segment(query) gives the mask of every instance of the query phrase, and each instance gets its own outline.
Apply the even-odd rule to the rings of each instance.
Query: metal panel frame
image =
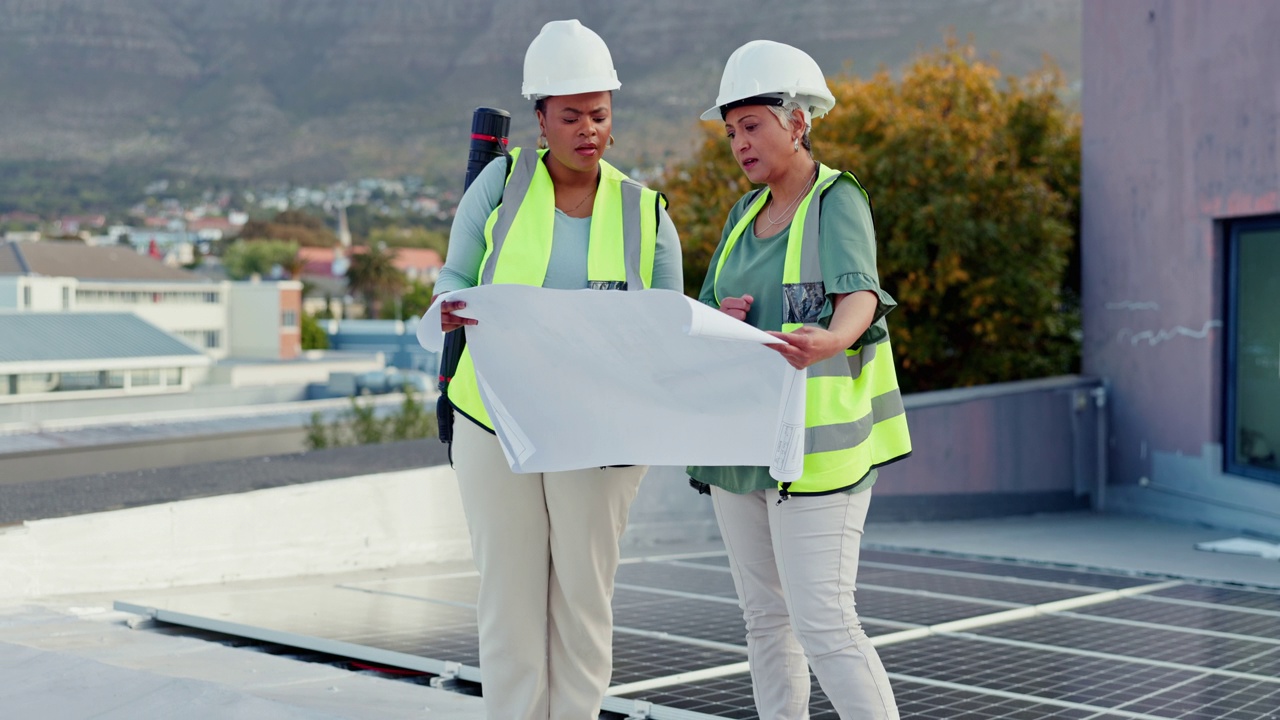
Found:
[[[1280,231],[1280,214],[1261,217],[1231,220],[1225,223],[1227,251],[1227,277],[1224,285],[1226,295],[1225,302],[1226,312],[1223,355],[1223,433],[1222,440],[1223,472],[1231,475],[1280,484],[1280,470],[1267,470],[1235,462],[1238,426],[1237,419],[1238,362],[1239,316],[1240,245],[1244,234],[1262,231]]]

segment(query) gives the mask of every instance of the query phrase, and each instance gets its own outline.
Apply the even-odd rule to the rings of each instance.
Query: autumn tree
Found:
[[[422,248],[435,250],[443,257],[447,254],[448,242],[448,236],[444,231],[426,229],[420,226],[409,226],[405,227],[379,227],[370,231],[368,241],[370,245],[384,244],[389,247]]]
[[[267,239],[284,240],[295,242],[299,245],[313,247],[332,247],[338,244],[337,237],[320,218],[300,210],[287,210],[279,212],[271,221],[251,220],[242,227],[239,237],[251,241]]]
[[[868,190],[873,203],[881,284],[900,304],[890,317],[891,336],[905,391],[920,391],[1070,373],[1078,356],[1079,315],[1068,263],[1078,245],[1080,154],[1080,116],[1063,102],[1064,80],[1052,66],[1024,78],[1003,75],[994,65],[978,59],[974,48],[949,39],[944,47],[919,57],[896,78],[885,70],[868,79],[841,77],[828,80],[837,103],[833,111],[816,122],[812,137],[815,158],[832,167],[852,171]],[[693,159],[668,171],[663,189],[671,197],[672,217],[683,236],[687,290],[698,291],[731,205],[751,187],[732,158],[721,124],[706,122],[703,142]]]

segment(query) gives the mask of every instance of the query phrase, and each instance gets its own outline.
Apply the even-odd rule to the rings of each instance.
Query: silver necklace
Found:
[[[808,193],[817,176],[817,170],[815,166],[815,171],[806,184],[805,188],[798,194],[782,213],[782,220],[786,220],[791,214],[798,204],[801,198],[805,197]],[[780,224],[781,220],[774,220],[771,211],[772,203],[765,208],[765,218],[768,222],[770,227]]]
[[[590,197],[595,193],[596,189],[594,187],[590,189],[576,205],[568,210],[564,211],[567,214],[571,213],[579,209],[581,205],[585,203],[586,199]]]
[[[586,199],[594,195],[598,188],[600,175],[598,170],[597,172],[596,184],[592,185],[587,192],[579,201],[575,206],[566,210],[562,210],[566,215],[576,211],[585,203]]]

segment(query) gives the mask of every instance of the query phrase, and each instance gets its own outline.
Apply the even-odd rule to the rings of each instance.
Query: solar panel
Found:
[[[648,603],[615,604],[615,625],[654,632],[664,632],[672,635],[740,646],[745,651],[745,626],[741,611],[735,606],[727,606],[721,603],[681,598],[661,598]]]
[[[754,704],[751,680],[749,674],[743,673],[733,676],[672,685],[660,689],[634,694],[633,699],[640,699],[662,706],[719,718],[754,719],[759,717]],[[811,688],[810,720],[840,720],[815,680]]]
[[[1084,585],[1097,588],[1116,589],[1146,584],[1150,580],[1137,577],[1041,565],[1034,565],[1011,561],[979,560],[932,554],[889,551],[865,548],[861,552],[860,566],[865,568],[877,564],[937,569],[972,573],[994,577],[1016,578]]]
[[[1029,612],[1022,619],[994,613],[1150,583],[1142,578],[985,560],[874,550],[864,552],[857,593],[858,611],[891,676],[902,716],[930,720],[1011,720],[1028,718],[1276,720],[1280,712],[1280,593],[1185,584],[1127,598],[1098,595],[1099,603],[1053,614]],[[329,586],[184,595],[117,603],[117,607],[194,627],[438,674],[453,666],[464,680],[479,680],[474,604],[479,580],[473,572],[437,573],[416,569],[405,575]],[[649,717],[655,719],[756,718],[745,658],[745,628],[724,554],[623,563],[615,592],[614,697],[606,698],[605,707],[627,715],[635,700],[653,704]],[[959,635],[925,631],[926,626],[979,617],[988,623]],[[835,720],[836,715],[815,681],[810,716],[816,720]],[[903,627],[923,636],[904,640]]]
[[[1280,641],[1280,614],[1245,612],[1239,606],[1219,606],[1215,607],[1180,604],[1162,601],[1157,598],[1139,598],[1121,600],[1078,610],[1080,614],[1137,621],[1175,627],[1263,638]]]
[[[1038,604],[1088,594],[1092,590],[1084,587],[1068,588],[958,576],[872,568],[859,571],[858,588],[882,588],[886,587],[924,591],[955,596],[1028,604]]]
[[[970,689],[953,687],[942,684],[928,684],[891,677],[897,703],[901,717],[922,720],[954,720],[960,718],[967,720],[1043,720],[1050,717],[1056,720],[1118,720],[1124,716],[1060,705],[1047,704],[1033,699],[986,694]]]
[[[1198,634],[1172,629],[1155,629],[1151,627],[1097,622],[1082,616],[1048,616],[976,629],[974,634],[1148,660],[1280,677],[1280,643],[1269,643],[1215,635]]]
[[[707,595],[736,600],[737,595],[732,576],[727,570],[709,567],[705,569],[667,563],[641,562],[620,565],[615,579],[618,584],[676,591],[694,594]]]
[[[1009,604],[988,602],[977,599],[971,600],[959,600],[926,596],[900,592],[892,592],[864,587],[856,591],[857,612],[861,618],[869,620],[893,621],[915,625],[932,625],[986,614],[1009,608]]]
[[[1280,684],[1209,676],[1201,676],[1128,704],[1124,709],[1163,718],[1200,718],[1218,720],[1264,720],[1280,718]]]
[[[936,635],[922,640],[879,648],[885,667],[895,674],[941,681],[981,691],[988,690],[1087,706],[1100,710],[1117,707],[1199,677],[1195,671],[1129,663],[1119,659],[1080,656],[1044,649],[1002,646],[995,648],[975,640]]]
[[[1188,584],[1155,593],[1154,596],[1197,601],[1238,608],[1246,608],[1267,611],[1280,614],[1280,591],[1259,589],[1252,590]],[[1280,568],[1277,568],[1276,582],[1280,583]]]

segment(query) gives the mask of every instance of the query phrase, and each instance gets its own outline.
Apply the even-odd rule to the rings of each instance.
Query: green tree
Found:
[[[238,240],[227,247],[223,254],[223,265],[228,277],[234,280],[244,280],[256,273],[263,277],[269,276],[275,266],[285,269],[295,263],[298,256],[298,243],[279,240],[268,240],[252,241]]]
[[[403,389],[404,397],[400,407],[388,420],[388,441],[394,441],[432,437],[438,434],[437,423],[433,405],[429,408],[418,396],[417,392],[412,385],[406,384]]]
[[[435,290],[435,286],[421,281],[413,281],[401,297],[399,320],[406,320],[412,318],[419,318],[426,313],[426,309],[431,306],[431,299]]]
[[[329,336],[316,317],[310,314],[304,313],[300,321],[301,346],[303,350],[324,350],[330,348]]]
[[[832,167],[854,171],[869,192],[873,203],[881,283],[900,303],[889,322],[903,390],[920,391],[1052,375],[1073,371],[1078,357],[1079,313],[1068,263],[1078,243],[1080,140],[1079,114],[1063,104],[1064,80],[1052,66],[1023,78],[1008,76],[978,58],[974,48],[949,39],[944,47],[920,56],[897,79],[884,70],[869,79],[842,77],[828,81],[838,101],[834,110],[815,124],[814,157]],[[682,230],[688,289],[697,292],[731,206],[749,186],[730,154],[722,128],[710,122],[695,158],[669,171],[664,189],[672,199],[672,218]]]
[[[406,283],[406,276],[394,265],[395,251],[379,245],[362,248],[360,252],[353,253],[347,273],[348,286],[351,291],[362,296],[366,304],[368,317],[379,317],[384,300],[401,292]]]
[[[344,410],[332,422],[326,422],[322,413],[313,411],[306,427],[305,443],[310,450],[356,445],[380,443],[434,437],[438,435],[437,423],[433,406],[425,404],[411,385],[405,385],[401,406],[383,417],[379,417],[376,405],[371,402],[361,403],[353,396],[350,407]]]

